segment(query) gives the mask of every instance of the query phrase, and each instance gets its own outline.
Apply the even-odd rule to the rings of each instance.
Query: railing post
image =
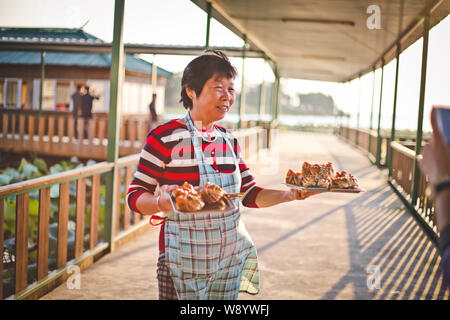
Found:
[[[112,49],[110,80],[110,107],[108,117],[108,134],[107,161],[116,163],[118,158],[119,135],[121,103],[122,85],[124,77],[123,61],[124,57],[123,34],[124,8],[125,0],[115,0],[114,25],[114,31]],[[116,189],[117,181],[117,165],[115,165],[113,170],[106,173],[105,219],[105,239],[110,245],[109,250],[114,251],[114,244],[115,216],[120,211],[115,205],[116,199],[119,195]]]
[[[396,61],[396,70],[395,77],[394,94],[393,111],[392,118],[391,135],[391,139],[390,141],[391,143],[395,141],[395,132],[396,110],[397,99],[398,81],[399,66],[400,62],[399,60],[400,54],[400,43],[397,44]],[[390,143],[388,147],[387,145],[389,151],[388,156],[388,168],[389,172],[388,177],[392,177],[392,163],[393,151],[390,145]]]
[[[421,69],[421,79],[419,100],[418,121],[416,137],[416,146],[415,151],[416,157],[414,161],[413,180],[413,184],[411,194],[411,198],[412,204],[414,207],[417,203],[418,189],[419,185],[420,171],[417,159],[417,155],[421,154],[422,135],[423,119],[424,107],[425,89],[426,83],[427,61],[428,51],[429,29],[430,19],[429,15],[424,17],[423,36],[422,64]]]
[[[381,135],[380,131],[381,121],[381,114],[382,100],[383,86],[384,70],[384,66],[385,62],[383,57],[382,61],[381,82],[380,93],[379,110],[378,117],[377,138],[376,159],[376,164],[379,168],[381,164]]]
[[[238,121],[238,129],[242,129],[242,120],[244,112],[245,106],[245,64],[246,52],[247,38],[245,34],[244,35],[244,44],[242,50],[242,64],[241,85],[241,90],[239,102],[238,115],[239,116]]]

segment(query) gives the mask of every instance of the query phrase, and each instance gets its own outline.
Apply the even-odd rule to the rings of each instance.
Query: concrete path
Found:
[[[299,171],[303,161],[316,162],[332,161],[338,170],[344,169],[354,174],[367,191],[359,194],[326,193],[305,200],[286,203],[270,208],[242,210],[242,217],[258,251],[260,267],[261,291],[257,296],[241,294],[239,299],[420,299],[449,299],[449,290],[444,290],[438,267],[440,260],[437,250],[386,182],[386,173],[377,169],[357,150],[333,135],[285,132],[276,139],[271,155],[260,155],[259,159],[249,159],[247,163],[260,186],[275,189],[286,189],[281,183],[288,168]],[[156,265],[158,253],[158,226],[123,246],[113,253],[104,257],[81,273],[81,288],[69,290],[64,283],[41,299],[157,299]]]

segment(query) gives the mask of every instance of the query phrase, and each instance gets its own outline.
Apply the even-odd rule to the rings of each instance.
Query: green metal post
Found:
[[[120,122],[121,100],[121,92],[124,76],[124,57],[123,34],[124,8],[125,0],[115,0],[114,23],[114,30],[112,48],[111,68],[110,75],[110,106],[108,116],[108,135],[107,158],[107,162],[116,162],[119,154],[119,136]],[[110,251],[114,250],[115,215],[120,213],[120,209],[115,206],[119,190],[116,191],[118,174],[117,173],[119,169],[115,165],[114,170],[110,171],[106,174],[105,218],[105,239],[110,245]]]
[[[239,116],[238,121],[238,129],[242,129],[242,119],[245,112],[245,65],[246,51],[247,39],[246,35],[243,36],[244,44],[242,50],[242,64],[241,85],[241,90],[239,102],[238,115]]]
[[[209,2],[207,2],[207,19],[206,32],[206,36],[205,49],[207,49],[209,48],[210,32],[210,26],[211,14],[212,4]]]
[[[39,91],[40,89],[39,102],[39,113],[41,116],[42,112],[43,96],[43,89],[45,77],[45,57],[46,53],[45,51],[41,51],[41,69],[40,86]]]
[[[263,77],[261,85],[260,95],[259,102],[258,111],[260,125],[262,122],[265,109],[266,93],[265,87],[265,83],[264,70],[263,71]],[[265,65],[266,63],[264,60],[264,68],[265,70]]]
[[[412,205],[415,206],[417,203],[418,189],[419,185],[420,171],[417,159],[417,155],[421,154],[423,118],[426,80],[427,65],[428,47],[429,31],[430,21],[430,16],[425,16],[424,19],[423,40],[422,61],[421,76],[420,93],[419,100],[418,121],[416,137],[416,145],[415,152],[416,156],[414,164],[413,178],[413,182],[411,196]]]
[[[394,142],[395,138],[395,131],[396,111],[397,98],[398,82],[398,78],[399,68],[400,60],[399,62],[400,52],[400,44],[397,44],[396,68],[395,79],[394,93],[393,112],[392,116],[391,137],[391,143]],[[392,175],[392,154],[393,154],[391,146],[389,144],[388,149],[389,147],[388,164],[389,172],[388,176],[391,177]]]
[[[355,139],[356,140],[354,144],[359,145],[359,138],[360,120],[360,107],[361,89],[361,73],[358,78],[358,95],[357,114],[357,125]]]
[[[379,168],[381,165],[381,128],[380,130],[381,122],[381,114],[382,100],[383,86],[384,70],[384,66],[385,62],[383,57],[382,61],[381,82],[380,94],[379,109],[378,117],[377,138],[376,159],[376,164]]]
[[[373,107],[374,103],[375,85],[376,78],[375,73],[375,67],[373,67],[373,79],[372,94],[371,109],[370,116],[369,133],[370,131],[369,142],[368,151],[370,152],[372,145],[372,141],[371,134],[373,127],[372,125],[373,121]]]
[[[280,85],[280,77],[277,69],[276,82],[276,89],[275,102],[274,119],[277,120],[278,120],[279,103]]]

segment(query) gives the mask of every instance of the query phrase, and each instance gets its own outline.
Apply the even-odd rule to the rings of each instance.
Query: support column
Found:
[[[383,57],[382,59],[381,84],[380,93],[379,110],[378,117],[377,138],[376,159],[376,164],[379,168],[381,165],[381,128],[380,130],[381,122],[381,112],[382,102],[383,84],[384,72],[384,68],[385,62]]]
[[[239,105],[238,112],[239,119],[238,120],[238,129],[242,129],[242,120],[243,116],[245,113],[245,66],[246,50],[247,38],[245,34],[244,37],[244,43],[242,51],[242,64],[241,85],[241,89]]]
[[[157,94],[157,71],[156,54],[153,54],[152,59],[152,78],[151,76],[152,95],[155,94]],[[161,107],[163,107],[156,102],[155,103],[155,111],[157,115],[165,113],[163,112],[165,111],[160,109]],[[150,98],[153,99],[153,97]]]
[[[209,2],[207,2],[207,16],[206,33],[205,50],[208,49],[209,49],[210,31],[210,26],[211,14],[212,4]]]
[[[266,94],[265,81],[264,72],[266,64],[266,63],[265,59],[264,62],[263,76],[260,93],[259,106],[258,115],[259,113],[259,120],[260,124],[261,124],[263,120],[263,116],[265,112]]]
[[[45,51],[41,51],[41,69],[40,86],[39,105],[39,113],[41,116],[42,112],[43,94],[43,89],[45,77],[45,57],[46,53]],[[18,99],[21,99],[21,97],[18,97]]]
[[[361,73],[358,78],[358,95],[357,114],[357,122],[355,140],[356,140],[354,144],[359,145],[359,138],[360,120],[360,109],[361,91]]]
[[[275,119],[277,124],[278,123],[278,119],[279,103],[280,84],[280,77],[277,69],[276,82],[275,100],[274,121]]]
[[[420,171],[417,159],[417,156],[421,153],[422,137],[423,118],[426,78],[427,66],[428,46],[430,19],[429,15],[424,17],[423,36],[422,65],[421,72],[421,77],[420,92],[419,101],[418,120],[416,138],[416,146],[415,151],[416,157],[414,162],[413,181],[411,195],[412,204],[414,207],[417,203],[418,189],[419,185]]]
[[[398,78],[399,68],[400,60],[399,62],[400,52],[400,44],[397,44],[396,68],[395,79],[394,93],[393,112],[392,116],[391,135],[391,143],[394,142],[395,138],[395,131],[396,111],[397,98],[398,82]],[[389,150],[388,157],[388,166],[389,172],[388,177],[392,177],[392,154],[393,154],[391,146],[389,144],[388,149]]]
[[[115,0],[114,23],[114,30],[112,48],[112,53],[110,75],[110,106],[108,116],[108,135],[107,158],[107,162],[117,162],[119,155],[119,149],[120,117],[122,101],[122,86],[124,78],[124,57],[123,34],[124,10],[125,0]],[[120,213],[120,209],[116,205],[120,190],[117,190],[118,168],[114,165],[114,169],[106,174],[105,216],[105,239],[110,245],[109,250],[114,252],[115,222],[115,216]]]
[[[152,94],[156,93],[157,81],[157,69],[156,60],[156,56],[157,55],[153,54],[152,59]]]
[[[369,133],[370,133],[369,138],[369,144],[368,148],[369,154],[371,149],[372,143],[371,134],[373,127],[372,125],[373,121],[373,111],[374,99],[376,78],[375,73],[375,65],[373,68],[373,79],[372,94],[371,109],[370,116]]]

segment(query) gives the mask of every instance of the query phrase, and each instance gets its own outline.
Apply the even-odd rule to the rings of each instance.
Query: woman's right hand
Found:
[[[164,185],[160,187],[160,197],[158,202],[159,208],[160,210],[166,214],[169,214],[173,212],[173,207],[170,198],[172,191],[178,187],[178,185]]]

